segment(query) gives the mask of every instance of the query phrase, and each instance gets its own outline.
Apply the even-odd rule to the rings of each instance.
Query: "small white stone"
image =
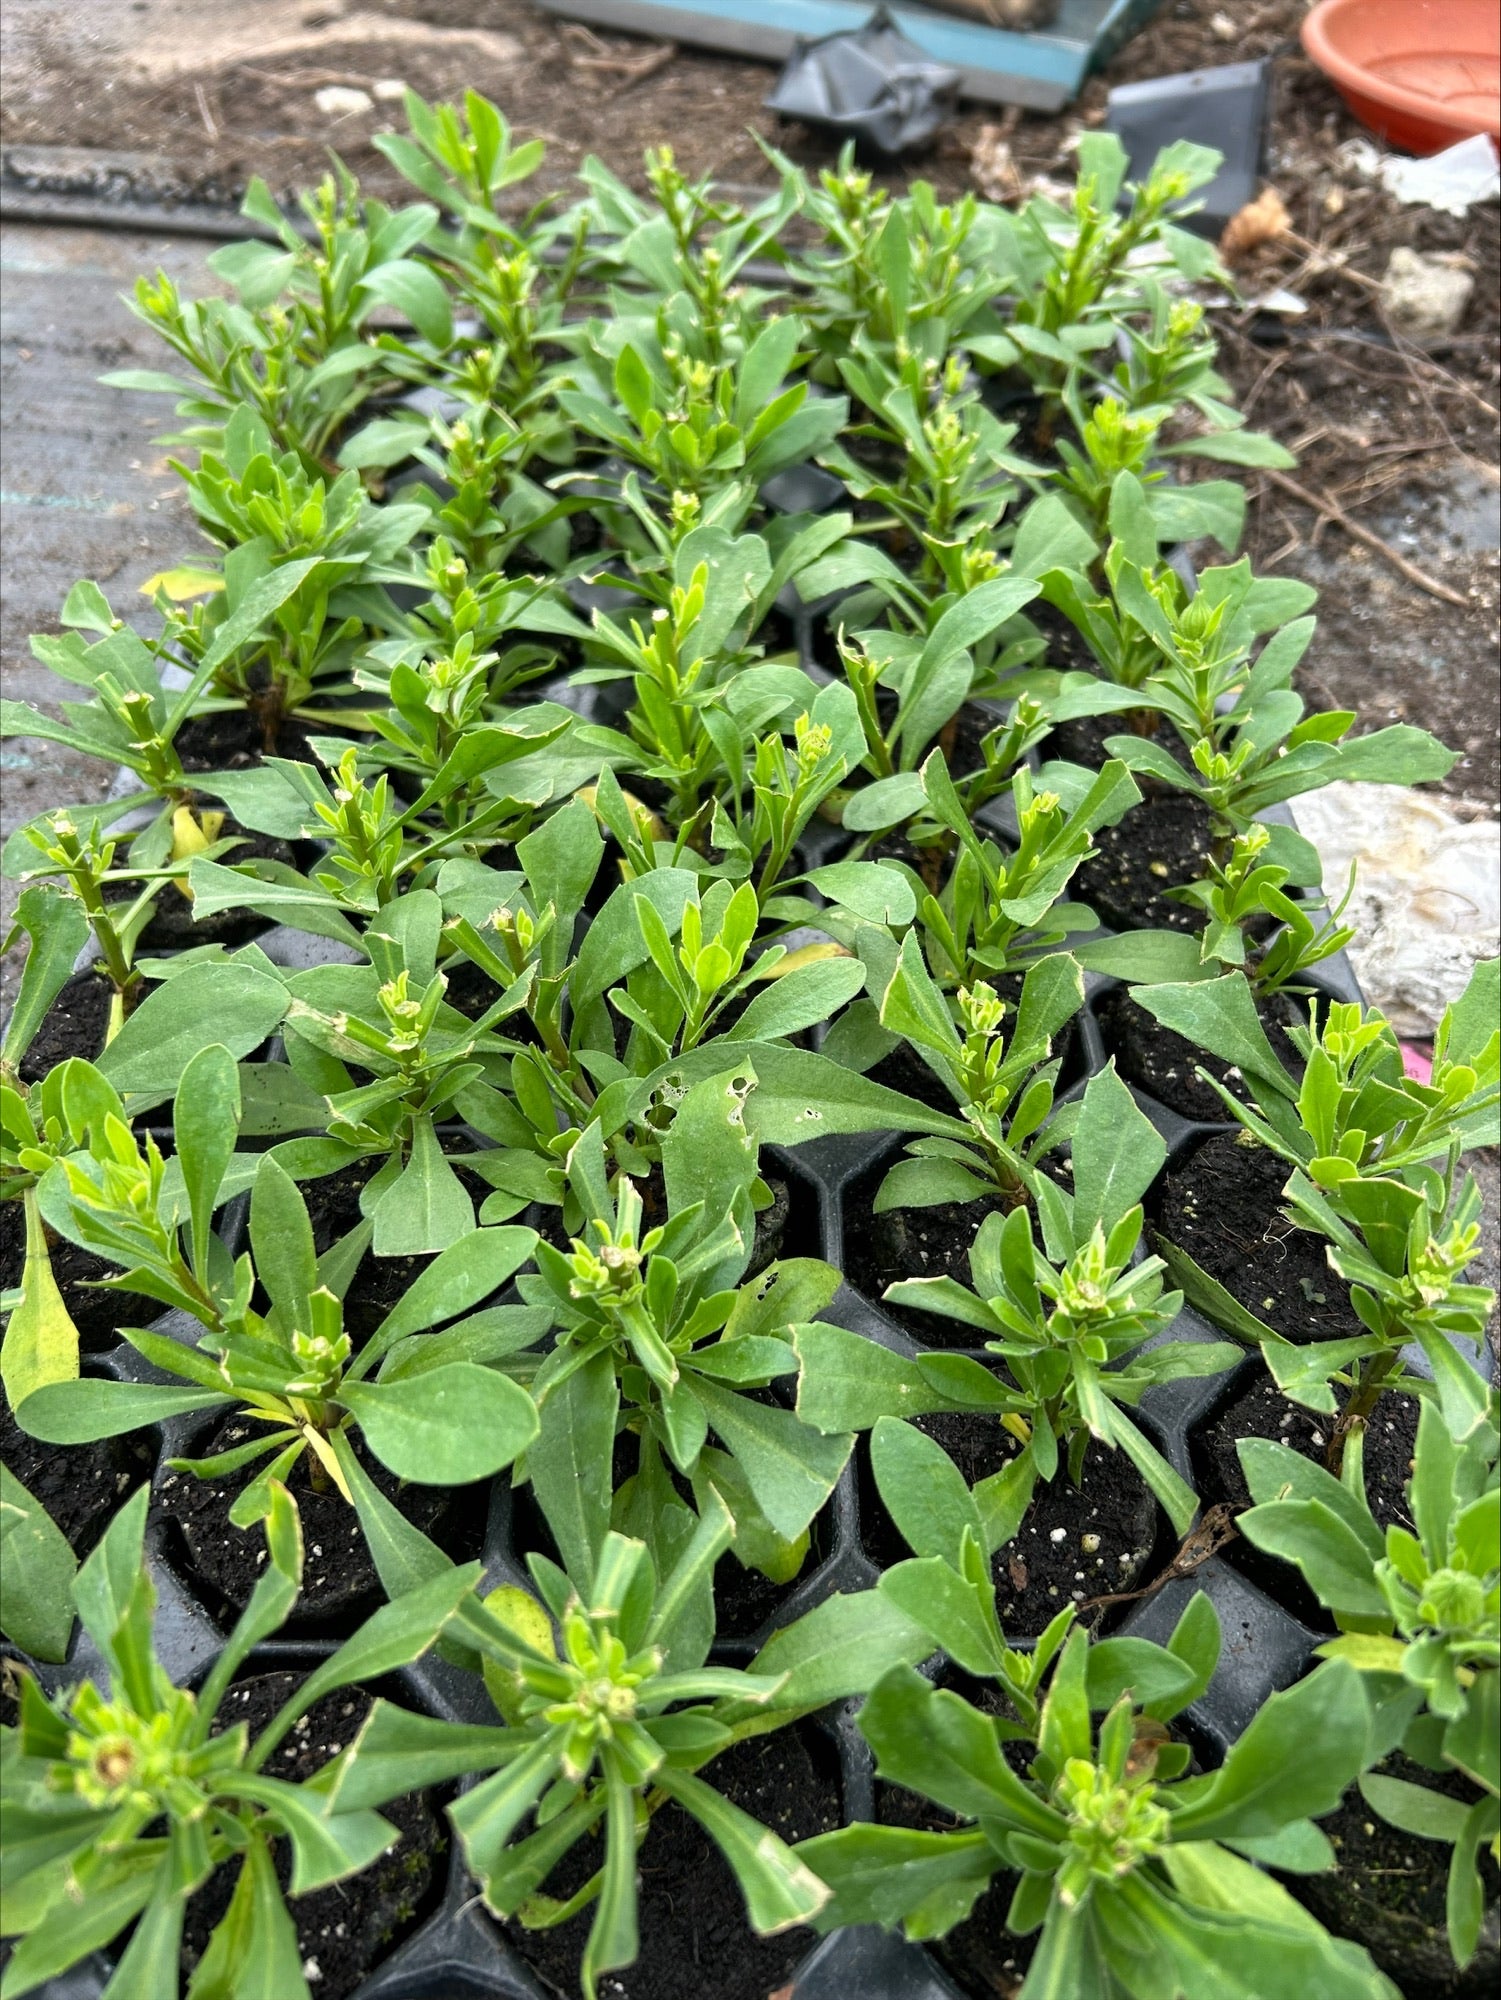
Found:
[[[314,105],[323,116],[336,119],[374,111],[374,99],[363,89],[334,85],[319,89],[314,95]]]
[[[1066,1530],[1060,1527],[1050,1531],[1049,1540],[1055,1544],[1061,1544],[1066,1538]]]
[[[318,1960],[314,1957],[310,1956],[303,1961],[302,1970],[304,1978],[311,1984],[322,1979],[323,1975]]]
[[[404,97],[408,85],[400,78],[387,78],[376,81],[373,87],[373,97],[380,102],[400,102]]]

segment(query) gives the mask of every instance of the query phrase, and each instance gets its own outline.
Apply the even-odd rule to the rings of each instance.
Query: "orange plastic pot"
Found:
[[[1356,118],[1395,147],[1419,155],[1432,154],[1476,133],[1487,132],[1494,143],[1501,143],[1501,14],[1494,0],[1324,0],[1304,20],[1300,36],[1308,56],[1329,75]]]

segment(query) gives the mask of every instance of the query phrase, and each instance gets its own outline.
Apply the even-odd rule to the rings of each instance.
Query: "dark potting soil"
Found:
[[[55,1067],[72,1056],[95,1062],[104,1047],[114,989],[108,979],[88,967],[71,975],[48,1010],[18,1067],[21,1080],[28,1084],[40,1081]]]
[[[120,1326],[148,1328],[167,1310],[162,1303],[145,1295],[89,1288],[101,1280],[119,1274],[119,1267],[49,1231],[51,1268],[69,1314],[78,1330],[81,1351],[90,1355],[104,1352],[118,1344]],[[23,1281],[25,1261],[24,1205],[19,1199],[0,1203],[0,1289],[19,1287]]]
[[[1196,1072],[1201,1067],[1219,1080],[1242,1102],[1252,1101],[1241,1071],[1162,1025],[1137,1002],[1128,987],[1110,988],[1094,1005],[1107,1052],[1115,1057],[1120,1075],[1184,1118],[1213,1123],[1226,1123],[1230,1115],[1220,1096]],[[1288,1035],[1288,1024],[1307,1017],[1292,998],[1280,995],[1258,1008],[1262,1023],[1276,1055],[1294,1077],[1302,1074],[1303,1061]]]
[[[1084,1463],[1081,1486],[1075,1489],[1064,1470],[1037,1492],[1016,1536],[994,1552],[991,1564],[1000,1621],[1009,1639],[1036,1637],[1064,1605],[1135,1589],[1151,1575],[1163,1528],[1154,1497],[1123,1452],[1091,1445]],[[1001,1469],[1017,1453],[1017,1443],[991,1413],[962,1412],[925,1415],[912,1421],[943,1447],[971,1486]],[[862,1544],[869,1559],[884,1570],[908,1558],[912,1553],[882,1502],[863,1443],[857,1456]],[[1094,1627],[1113,1607],[1080,1612],[1082,1622]]]
[[[204,1588],[216,1614],[226,1605],[236,1614],[246,1605],[267,1559],[261,1528],[243,1530],[231,1524],[228,1513],[238,1495],[270,1462],[269,1456],[214,1481],[163,1467],[154,1496],[153,1518],[167,1525],[173,1562],[189,1580]],[[332,1485],[318,1491],[311,1478],[312,1453],[305,1450],[286,1479],[301,1516],[305,1555],[302,1592],[284,1630],[302,1635],[341,1636],[383,1601],[384,1594],[353,1508]],[[488,1481],[457,1487],[403,1483],[370,1454],[358,1433],[353,1434],[354,1453],[372,1482],[403,1515],[458,1562],[470,1561],[481,1552],[487,1515]],[[204,1459],[246,1443],[266,1429],[236,1414],[224,1418],[184,1455]]]
[[[1253,1504],[1236,1448],[1238,1438],[1261,1438],[1285,1445],[1323,1466],[1334,1419],[1290,1402],[1267,1371],[1258,1365],[1230,1387],[1225,1398],[1193,1432],[1190,1441],[1196,1487],[1205,1506],[1224,1501],[1238,1510]],[[1389,1391],[1380,1400],[1364,1435],[1363,1465],[1368,1503],[1379,1526],[1400,1525],[1412,1529],[1405,1491],[1416,1440],[1419,1404],[1414,1396]],[[1238,1537],[1223,1550],[1226,1559],[1303,1621],[1318,1629],[1331,1629],[1330,1619],[1297,1570]]]
[[[1287,1339],[1300,1343],[1360,1336],[1365,1330],[1349,1302],[1348,1287],[1327,1262],[1325,1238],[1294,1226],[1282,1215],[1281,1191],[1291,1174],[1287,1164],[1244,1132],[1211,1135],[1163,1178],[1151,1218],[1158,1235],[1184,1251],[1253,1315]]]
[[[1133,734],[1129,720],[1130,710],[1077,718],[1056,724],[1040,749],[1044,759],[1061,759],[1098,771],[1114,754],[1106,747],[1108,738]],[[1191,757],[1186,746],[1174,730],[1164,727],[1151,739],[1187,771],[1193,772]],[[1135,779],[1145,797],[1163,797],[1167,791],[1164,783],[1139,772]]]
[[[873,1195],[893,1162],[888,1161],[850,1189],[847,1197],[844,1238],[846,1278],[857,1290],[920,1341],[933,1346],[973,1348],[984,1344],[983,1332],[959,1321],[885,1298],[887,1288],[900,1280],[949,1277],[972,1290],[968,1253],[987,1215],[1006,1212],[1006,1205],[998,1194],[972,1202],[872,1211]]]
[[[1102,828],[1093,836],[1098,853],[1079,868],[1070,886],[1070,895],[1092,907],[1101,923],[1113,929],[1158,928],[1192,931],[1200,927],[1200,911],[1168,897],[1167,891],[1203,877],[1210,855],[1210,821],[1207,807],[1186,793],[1144,799],[1117,826]]]
[[[1476,2000],[1495,1991],[1501,1972],[1501,1873],[1484,1847],[1479,1858],[1487,1908],[1479,1948],[1463,1973],[1455,1967],[1448,1948],[1445,1909],[1450,1847],[1398,1831],[1376,1814],[1353,1785],[1336,1811],[1319,1822],[1338,1855],[1338,1868],[1330,1874],[1283,1878],[1286,1885],[1333,1933],[1362,1943],[1409,2000]],[[1419,1785],[1470,1805],[1478,1795],[1476,1787],[1459,1772],[1434,1773],[1397,1752],[1375,1767],[1377,1772]]]
[[[142,1433],[63,1448],[34,1439],[19,1427],[4,1391],[0,1387],[0,1460],[39,1502],[81,1559],[91,1551],[130,1492],[150,1480],[155,1458],[154,1445]]]
[[[783,1986],[816,1940],[804,1926],[761,1939],[750,1930],[741,1893],[730,1867],[696,1820],[671,1802],[656,1813],[638,1855],[640,1954],[636,1964],[599,1978],[600,2000],[736,2000],[762,2000]],[[833,1749],[812,1729],[793,1727],[735,1744],[701,1772],[706,1781],[790,1845],[841,1824],[841,1789]],[[573,2000],[579,1995],[578,1967],[593,1915],[592,1907],[552,1930],[528,1931],[516,1923],[505,1924],[507,1938],[552,1990]],[[561,1899],[575,1892],[603,1862],[603,1841],[597,1834],[578,1842],[544,1883],[544,1893]]]
[[[344,1327],[356,1349],[364,1344],[432,1260],[430,1253],[379,1257],[367,1249],[344,1298]],[[301,1185],[319,1255],[358,1226],[361,1219],[360,1196],[366,1185],[383,1163],[384,1155],[356,1161],[333,1174]],[[456,1172],[478,1209],[490,1190],[475,1175],[458,1166]]]
[[[149,920],[137,939],[137,954],[174,952],[212,944],[237,945],[269,929],[273,920],[242,907],[222,909],[201,919],[195,918],[193,902],[173,882],[162,885]],[[220,829],[220,838],[236,837],[238,844],[221,858],[226,866],[261,859],[295,866],[295,850],[287,841],[247,830],[227,814]],[[115,905],[132,902],[140,891],[141,883],[122,881],[105,885],[102,892],[107,903]]]
[[[241,770],[259,765],[265,752],[261,720],[246,707],[195,715],[179,729],[173,743],[186,773]],[[326,729],[293,717],[282,718],[272,754],[322,768],[310,747],[309,734],[340,734],[331,723]]]
[[[379,1808],[396,1833],[392,1847],[359,1874],[287,1901],[310,1989],[323,2000],[344,2000],[379,1962],[432,1910],[440,1896],[447,1834],[432,1794],[419,1791]],[[268,1777],[303,1784],[350,1742],[371,1708],[373,1696],[358,1686],[337,1690],[312,1706],[271,1754],[264,1770]],[[245,1722],[252,1741],[307,1676],[280,1670],[233,1683],[218,1711],[214,1734]],[[208,1945],[214,1927],[227,1911],[241,1863],[226,1862],[186,1904],[181,1967],[189,1975]],[[291,1877],[289,1844],[279,1839],[272,1848],[276,1872],[284,1892]]]
[[[1008,1212],[1000,1195],[983,1196],[971,1202],[901,1207],[875,1212],[874,1200],[895,1159],[888,1156],[850,1185],[844,1203],[844,1270],[849,1283],[925,1345],[973,1348],[984,1344],[984,1333],[965,1323],[885,1298],[887,1287],[902,1280],[948,1277],[973,1290],[969,1254],[981,1226],[990,1214]],[[1042,1171],[1065,1188],[1072,1186],[1069,1161],[1051,1153],[1042,1163]]]

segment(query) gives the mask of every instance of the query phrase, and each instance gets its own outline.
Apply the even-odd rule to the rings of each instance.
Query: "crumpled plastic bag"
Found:
[[[1325,896],[1337,903],[1354,861],[1357,871],[1355,891],[1342,919],[1357,928],[1348,953],[1369,1004],[1379,1007],[1401,1035],[1429,1039],[1445,1007],[1463,992],[1475,962],[1501,953],[1501,828],[1495,820],[1466,823],[1449,811],[1440,797],[1385,784],[1340,781],[1293,801],[1298,828],[1322,856]]]
[[[1488,135],[1481,133],[1465,139],[1436,154],[1418,158],[1382,152],[1365,138],[1353,138],[1336,149],[1335,159],[1348,172],[1367,180],[1379,180],[1400,203],[1428,207],[1460,218],[1473,207],[1501,196],[1501,174],[1496,151]]]
[[[900,32],[887,9],[882,6],[859,31],[798,43],[764,107],[812,126],[834,130],[890,158],[926,142],[955,111],[959,72],[932,59]]]

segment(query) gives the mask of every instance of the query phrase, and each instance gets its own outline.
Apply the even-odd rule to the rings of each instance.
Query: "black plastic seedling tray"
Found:
[[[1219,1554],[1150,1592],[1116,1620],[1113,1629],[1164,1640],[1194,1591],[1206,1591],[1219,1614],[1223,1635],[1222,1659],[1207,1692],[1183,1717],[1201,1755],[1217,1762],[1270,1694],[1296,1680],[1321,1636]],[[452,1844],[441,1905],[357,1989],[358,2000],[551,2000],[554,1993],[520,1957],[486,1914]],[[963,2000],[962,1991],[929,1952],[861,1927],[835,1934],[813,1949],[794,1977],[795,2000]],[[902,1148],[899,1134],[875,1133],[818,1139],[792,1150],[768,1147],[769,1158],[793,1186],[804,1246],[846,1270],[846,1196],[852,1185]],[[717,1643],[715,1658],[742,1665],[773,1631],[833,1593],[869,1589],[880,1572],[863,1545],[858,1456],[846,1468],[824,1513],[817,1564],[784,1594],[758,1628]],[[147,1559],[158,1592],[157,1637],[162,1664],[176,1683],[200,1680],[223,1640],[205,1600],[173,1558],[172,1530],[155,1514],[147,1536]],[[1163,1385],[1145,1398],[1139,1416],[1162,1452],[1191,1483],[1190,1433],[1257,1362],[1252,1358],[1220,1378]],[[403,1697],[426,1712],[455,1719],[483,1720],[492,1711],[480,1680],[431,1655],[401,1676]],[[855,1722],[859,1704],[846,1701],[818,1720],[838,1754],[845,1819],[869,1817],[873,1809],[873,1761]],[[526,1579],[507,1474],[491,1483],[483,1548],[485,1588]],[[829,1318],[899,1353],[920,1352],[921,1343],[846,1279],[828,1310]],[[1095,1007],[1116,982],[1090,974],[1079,1024],[1073,1095],[1108,1059]],[[1169,1170],[1205,1139],[1235,1127],[1186,1119],[1137,1090],[1136,1098],[1167,1144]],[[276,962],[295,967],[346,955],[336,946],[277,925],[256,940]],[[99,2000],[111,1969],[102,1955],[48,1984],[46,2000]],[[80,1627],[65,1665],[36,1667],[43,1684],[55,1687],[101,1671]],[[197,1445],[216,1417],[169,1422],[159,1428],[157,1465]],[[314,1664],[339,1643],[329,1638],[283,1641],[257,1653],[265,1664]],[[90,1366],[121,1377],[164,1380],[124,1343]],[[1343,953],[1320,968],[1318,987],[1332,1001],[1360,997]],[[1218,1334],[1187,1306],[1164,1338],[1215,1338]],[[185,1314],[168,1313],[157,1331],[192,1341],[198,1328]],[[818,829],[816,845],[834,851],[847,840],[836,828]],[[811,617],[799,616],[800,651],[812,653]],[[243,1229],[243,1199],[224,1225],[232,1238]],[[1405,1356],[1416,1372],[1427,1372],[1419,1351]]]

